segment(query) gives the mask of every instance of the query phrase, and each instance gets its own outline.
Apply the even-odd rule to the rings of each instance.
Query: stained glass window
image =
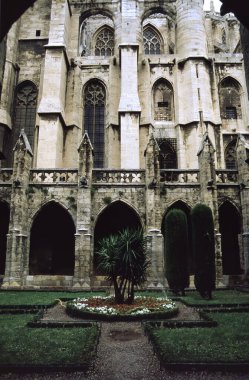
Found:
[[[36,117],[37,99],[38,92],[36,87],[33,83],[29,81],[25,81],[18,86],[16,91],[15,102],[15,107],[14,124],[15,128],[14,133],[14,143],[18,139],[21,129],[25,129],[24,130],[32,147],[33,146],[34,138]]]
[[[143,35],[144,43],[144,51],[146,55],[152,55],[161,54],[162,48],[161,44],[162,46],[161,40],[159,36],[153,28],[149,27],[147,27],[144,31]]]
[[[97,80],[93,80],[88,83],[85,89],[84,98],[84,123],[85,131],[87,131],[90,139],[93,146],[94,152],[94,168],[104,168],[104,139],[105,117],[105,90],[103,85]]]
[[[95,49],[95,55],[98,56],[110,56],[114,55],[114,33],[112,29],[106,27],[101,30],[97,36],[96,40]]]

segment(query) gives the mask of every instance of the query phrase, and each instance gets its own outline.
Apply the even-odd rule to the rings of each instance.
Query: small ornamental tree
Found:
[[[203,204],[197,204],[193,209],[191,213],[192,227],[193,241],[192,239],[194,256],[195,268],[195,285],[197,290],[203,298],[212,299],[212,292],[215,288],[215,254],[214,231],[214,224],[213,220],[212,211],[209,207]]]
[[[188,260],[189,250],[188,231],[187,218],[185,214],[182,210],[178,209],[172,209],[167,213],[165,220],[165,256],[166,276],[170,289],[177,294],[180,290],[184,296],[184,289],[189,286],[189,275]]]
[[[107,237],[99,241],[97,254],[98,268],[103,275],[107,276],[108,280],[110,280],[114,287],[115,297],[115,303],[125,303],[125,295],[127,294],[126,302],[131,304],[134,300],[134,286],[141,285],[146,281],[146,273],[149,263],[146,253],[146,242],[141,229],[138,230],[126,228],[118,234]]]

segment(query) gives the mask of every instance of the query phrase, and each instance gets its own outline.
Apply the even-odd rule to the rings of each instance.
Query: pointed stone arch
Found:
[[[1,201],[0,202],[0,275],[4,275],[5,271],[6,254],[7,244],[7,236],[9,228],[10,212],[9,204],[5,202]]]
[[[233,77],[227,76],[220,82],[218,87],[219,91],[220,109],[221,119],[242,119],[242,87],[240,83],[235,79]]]
[[[241,273],[240,253],[239,242],[239,235],[241,232],[241,216],[237,208],[232,202],[226,200],[219,206],[219,222],[221,237],[222,262],[223,268],[223,274],[228,275],[237,275]]]
[[[94,8],[83,12],[80,18],[79,43],[79,55],[83,56],[95,55],[96,33],[97,33],[106,26],[107,27],[114,32],[113,14],[107,10],[98,8]],[[103,55],[102,53],[98,55]],[[95,24],[95,28],[93,27]],[[114,40],[113,43],[114,46]]]
[[[145,3],[144,11],[141,17],[142,22],[146,19],[155,14],[162,14],[166,16],[169,20],[174,21],[175,21],[176,15],[175,8],[171,4],[161,1],[161,4],[157,6],[151,6],[149,2],[148,1],[148,5],[146,4]]]
[[[129,205],[125,202],[119,200],[111,203],[104,208],[100,213],[97,218],[94,230],[94,266],[96,269],[96,251],[98,246],[98,242],[103,238],[108,236],[112,234],[116,234],[120,231],[127,227],[132,228],[142,228],[142,225],[140,217],[133,207]]]
[[[234,138],[229,142],[225,148],[224,153],[225,165],[226,169],[232,169],[236,170],[237,168],[237,155],[236,150],[237,138]]]
[[[173,121],[174,119],[174,93],[172,84],[164,78],[159,78],[154,84],[152,89],[153,101],[153,108],[154,120],[157,121]]]
[[[52,201],[44,205],[35,216],[32,224],[30,236],[30,252],[29,273],[35,275],[73,275],[74,271],[74,244],[75,226],[71,216],[66,209],[56,202]]]

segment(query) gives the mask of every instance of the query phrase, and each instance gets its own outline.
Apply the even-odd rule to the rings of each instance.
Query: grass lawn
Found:
[[[202,299],[198,292],[195,291],[187,292],[185,297],[181,297],[182,300],[186,302],[190,305],[211,305],[209,306],[220,304],[224,305],[229,304],[248,304],[249,306],[249,293],[237,291],[235,290],[217,290],[219,291],[214,291],[212,294],[213,299],[211,300],[206,300]]]
[[[249,313],[210,313],[209,315],[218,322],[218,327],[212,328],[178,328],[174,329],[164,328],[151,330],[152,338],[157,349],[159,349],[163,362],[241,362],[249,362]]]
[[[5,364],[25,365],[26,364],[32,365],[47,364],[60,365],[69,364],[88,365],[94,354],[94,348],[98,333],[96,327],[84,328],[30,328],[25,325],[33,317],[25,315],[0,315],[0,365]]]
[[[0,291],[0,309],[2,305],[16,306],[21,305],[48,305],[57,299],[62,298],[72,298],[72,299],[80,297],[86,297],[95,295],[106,294],[103,292],[66,292],[32,291]]]

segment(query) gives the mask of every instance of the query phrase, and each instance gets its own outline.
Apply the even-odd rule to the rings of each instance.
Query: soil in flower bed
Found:
[[[52,321],[50,322],[56,321],[67,322],[67,321],[71,322],[79,320],[79,317],[77,317],[69,316],[66,312],[66,305],[62,303],[59,303],[53,307],[46,310],[46,311],[41,319],[41,321],[47,321],[45,322]],[[196,309],[194,309],[176,301],[176,306],[178,309],[178,314],[172,317],[173,320],[187,320],[198,321],[201,319],[199,314]]]
[[[67,312],[69,315],[78,317],[114,321],[119,320],[140,320],[144,317],[151,319],[162,317],[165,318],[170,318],[178,313],[178,308],[173,304],[171,300],[164,298],[142,297],[135,297],[133,304],[116,304],[113,297],[95,297],[87,299],[77,299],[67,304]]]

